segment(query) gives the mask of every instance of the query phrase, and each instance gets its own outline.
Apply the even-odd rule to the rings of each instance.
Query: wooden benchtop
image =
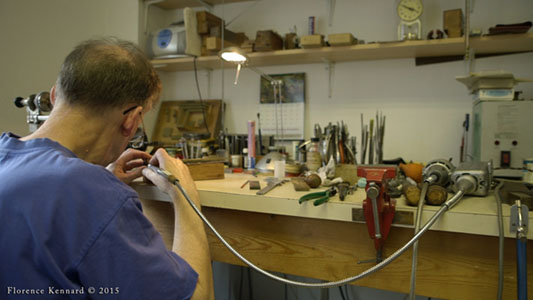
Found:
[[[365,196],[364,189],[359,189],[341,201],[338,196],[331,197],[328,203],[318,206],[313,206],[312,202],[298,203],[299,197],[310,192],[323,190],[327,188],[312,189],[308,192],[295,192],[292,183],[288,182],[274,189],[265,195],[261,196],[256,195],[257,190],[249,190],[248,185],[241,189],[242,184],[247,180],[260,180],[262,188],[266,186],[266,177],[261,176],[255,177],[245,174],[225,174],[225,180],[215,180],[197,181],[196,185],[200,195],[202,206],[281,215],[342,221],[353,222],[352,216],[353,210],[360,210]],[[449,211],[444,214],[430,229],[434,230],[492,236],[498,236],[497,209],[494,194],[484,197],[466,197]],[[142,199],[165,201],[169,202],[170,198],[154,186],[134,181],[132,185]],[[406,205],[405,199],[403,197],[397,198],[396,211],[416,214],[416,207]],[[503,204],[504,230],[506,237],[515,237],[509,230],[510,206]],[[427,222],[440,207],[425,205],[422,222]],[[533,239],[533,230],[528,230],[528,239]],[[529,218],[533,220],[533,213],[530,209]],[[392,226],[413,227],[413,225],[396,225]]]

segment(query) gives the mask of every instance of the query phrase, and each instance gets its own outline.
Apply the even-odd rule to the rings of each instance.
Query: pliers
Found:
[[[299,198],[299,202],[300,204],[306,201],[313,200],[314,200],[313,205],[316,206],[320,205],[330,200],[328,199],[333,196],[337,193],[337,189],[334,187],[333,187],[321,192],[316,192],[307,194]]]

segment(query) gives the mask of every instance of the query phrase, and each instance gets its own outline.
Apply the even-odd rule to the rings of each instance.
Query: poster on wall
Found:
[[[262,77],[260,81],[260,103],[259,107],[261,127],[262,133],[266,135],[273,135],[279,140],[292,140],[304,138],[304,119],[305,97],[305,73],[291,73],[287,74],[279,74],[269,75],[275,80],[281,81],[281,86],[279,92],[276,86],[272,85],[270,81]]]

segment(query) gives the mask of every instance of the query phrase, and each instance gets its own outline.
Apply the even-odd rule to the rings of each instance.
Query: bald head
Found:
[[[143,52],[133,43],[113,38],[102,39],[85,41],[78,45],[66,58],[63,64],[56,84],[58,95],[70,105],[78,106],[95,111],[104,111],[110,108],[116,108],[131,103],[144,106],[149,99],[157,99],[160,93],[161,85],[158,75]]]

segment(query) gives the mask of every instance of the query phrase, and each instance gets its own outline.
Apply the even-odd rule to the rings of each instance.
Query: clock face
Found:
[[[423,8],[422,4],[420,0],[401,0],[399,4],[398,3],[397,11],[400,18],[405,21],[412,21],[418,18],[422,13]]]

